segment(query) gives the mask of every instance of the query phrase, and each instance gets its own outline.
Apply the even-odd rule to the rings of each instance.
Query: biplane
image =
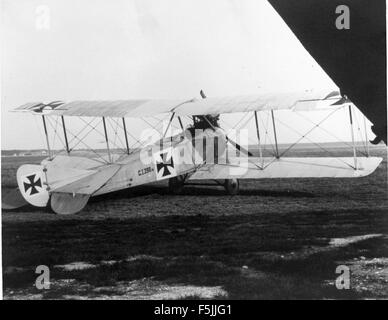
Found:
[[[356,107],[337,90],[329,92],[308,91],[288,93],[263,93],[258,95],[217,98],[207,98],[201,90],[201,97],[188,100],[138,100],[53,102],[49,103],[26,103],[13,111],[30,113],[42,119],[48,155],[39,165],[31,164],[22,165],[17,171],[18,191],[26,202],[37,207],[50,207],[56,214],[72,214],[80,212],[92,197],[163,180],[168,180],[169,188],[173,193],[179,193],[185,185],[200,180],[212,181],[224,187],[227,193],[233,195],[239,193],[239,179],[288,178],[351,178],[367,176],[377,168],[383,159],[365,154],[361,157],[357,152],[354,135],[352,110]],[[307,138],[309,133],[319,127],[321,123],[342,108],[349,112],[349,126],[351,130],[353,157],[337,157],[330,155],[326,157],[295,157],[287,156],[288,151],[303,139]],[[276,125],[276,113],[279,109],[291,112],[325,110],[330,114],[320,122],[316,123],[293,144],[281,152],[278,147]],[[168,121],[159,139],[131,149],[128,140],[129,134],[126,119],[144,119],[161,115],[167,117]],[[96,152],[89,154],[77,153],[71,143],[82,141],[85,135],[72,133],[74,139],[68,139],[69,131],[66,126],[66,121],[75,118],[94,119],[83,123],[94,131],[98,125],[103,132],[105,146],[103,154]],[[247,145],[228,134],[218,123],[219,115],[242,112],[254,121],[256,146],[258,151],[254,155]],[[50,146],[48,123],[55,118],[59,124],[63,143],[63,150],[56,153]],[[118,150],[113,149],[107,126],[108,121],[115,121],[125,148]],[[269,155],[265,148],[263,136],[271,126],[273,141],[273,153]],[[179,122],[179,133],[167,134],[173,123]],[[262,124],[264,112],[269,120],[264,130]],[[193,121],[188,127],[183,125],[183,118]],[[99,123],[92,123],[96,118]]]

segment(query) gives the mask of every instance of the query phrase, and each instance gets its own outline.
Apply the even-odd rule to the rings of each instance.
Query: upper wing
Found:
[[[16,109],[15,111],[28,111],[34,113],[43,113],[49,115],[96,117],[131,117],[135,118],[152,116],[165,113],[174,112],[180,116],[194,116],[198,115],[230,113],[254,111],[287,109],[294,110],[315,110],[324,109],[330,107],[339,107],[345,102],[338,91],[323,91],[319,92],[313,91],[303,91],[305,92],[277,93],[263,93],[258,95],[200,99],[182,100],[125,100],[103,101],[75,101],[67,103],[53,102],[49,104],[37,103],[28,103]]]
[[[259,95],[241,96],[217,98],[209,98],[191,101],[183,104],[174,110],[176,114],[181,116],[196,115],[217,114],[243,112],[286,109],[293,110],[304,110],[308,111],[324,109],[333,106],[343,106],[337,102],[342,102],[343,100],[338,91],[324,92],[302,92],[280,93],[264,93]]]
[[[47,115],[80,116],[78,117],[115,117],[119,118],[126,117],[135,117],[133,118],[151,116],[168,112],[186,101],[182,100],[110,100],[90,101],[82,100],[80,101],[75,101],[53,105],[52,103],[47,104],[39,103],[27,103],[15,109],[14,111],[21,112],[28,112]]]

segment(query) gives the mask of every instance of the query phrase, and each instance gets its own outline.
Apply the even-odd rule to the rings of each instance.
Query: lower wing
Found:
[[[376,170],[376,169],[383,159],[378,157],[343,157],[339,158],[329,157],[287,158],[267,158],[248,157],[244,158],[237,158],[229,159],[229,163],[225,164],[208,164],[203,166],[190,177],[191,180],[226,179],[236,178],[241,179],[282,178],[350,178],[367,176]]]

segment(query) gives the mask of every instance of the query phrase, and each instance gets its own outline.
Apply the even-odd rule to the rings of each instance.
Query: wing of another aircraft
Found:
[[[36,113],[42,114],[43,109],[45,115],[89,117],[111,117],[115,118],[130,117],[137,118],[153,116],[168,113],[174,113],[179,116],[194,116],[198,115],[232,113],[254,111],[287,109],[292,110],[302,110],[309,111],[325,109],[332,107],[339,107],[345,102],[337,90],[331,91],[324,91],[278,92],[253,95],[229,97],[185,100],[124,100],[102,101],[75,101],[67,103],[52,103],[48,104],[36,103],[28,103],[14,110],[16,111]]]
[[[376,141],[384,140],[387,145],[387,113],[386,40],[386,1],[382,0],[367,1],[363,0],[344,0],[340,1],[334,0],[317,1],[307,0],[269,0],[270,3],[310,54],[331,78],[361,111],[374,125],[372,129],[377,136]],[[348,7],[350,14],[350,28],[346,30],[335,28],[336,20],[342,15],[335,11],[340,7]]]

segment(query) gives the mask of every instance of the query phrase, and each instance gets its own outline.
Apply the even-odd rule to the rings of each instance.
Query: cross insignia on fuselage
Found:
[[[160,158],[162,159],[162,162],[157,162],[156,166],[157,168],[158,173],[162,170],[163,170],[162,177],[163,177],[167,176],[171,174],[171,172],[169,168],[174,168],[174,164],[172,155],[168,161],[168,152],[165,152],[160,154]]]
[[[40,178],[36,181],[35,182],[36,174],[33,174],[26,177],[26,178],[29,182],[30,183],[23,182],[25,192],[27,193],[28,190],[31,189],[30,194],[31,195],[33,195],[39,193],[38,189],[35,187],[39,187],[42,188],[42,183]]]

